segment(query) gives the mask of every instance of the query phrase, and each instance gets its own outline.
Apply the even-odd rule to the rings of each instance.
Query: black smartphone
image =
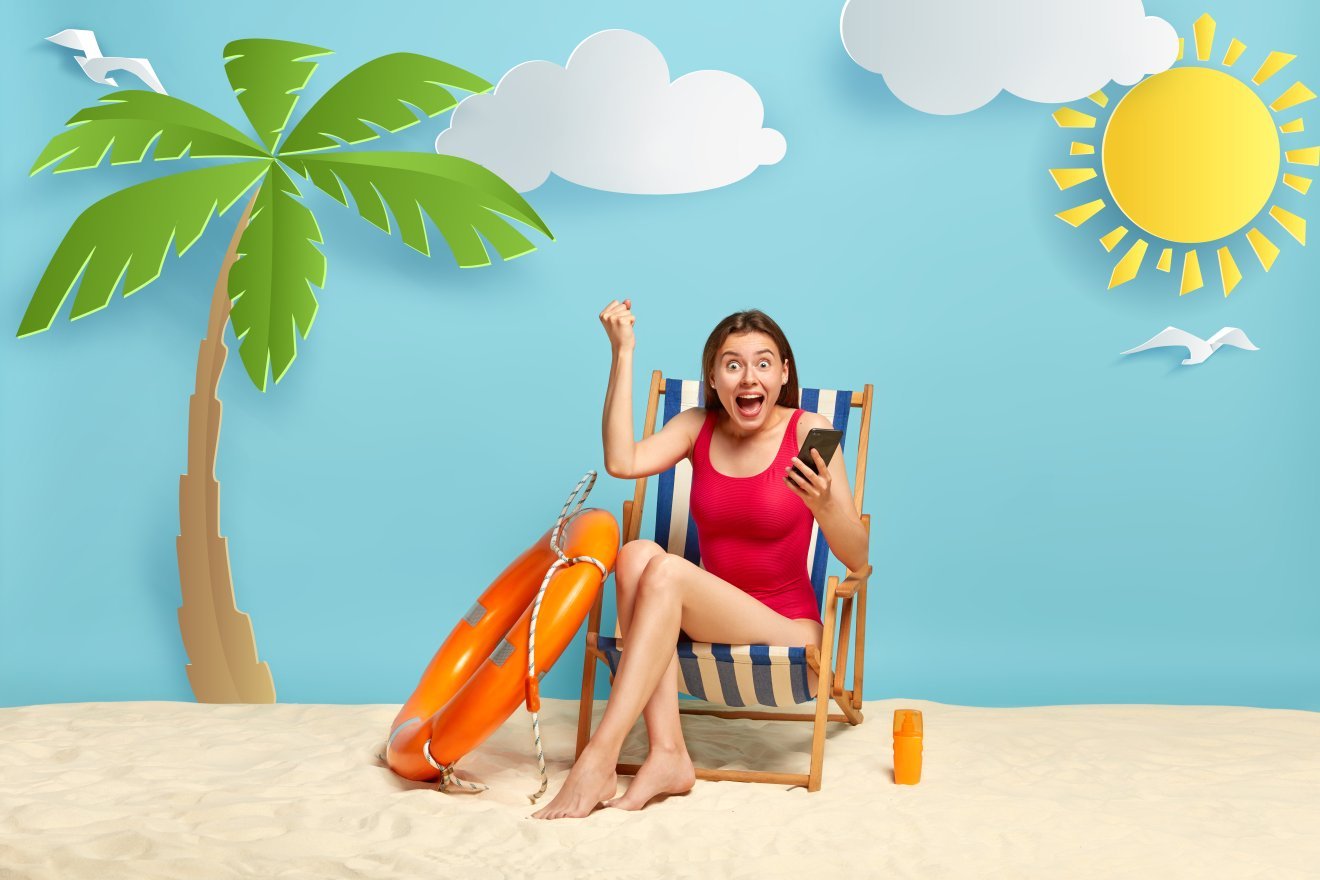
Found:
[[[815,461],[810,453],[812,449],[818,450],[827,466],[842,440],[843,432],[838,430],[830,429],[813,428],[808,433],[797,456],[812,473],[816,473]]]

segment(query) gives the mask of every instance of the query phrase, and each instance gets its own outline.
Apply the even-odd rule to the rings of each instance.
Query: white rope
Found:
[[[476,783],[469,783],[455,776],[453,766],[445,766],[438,763],[431,754],[430,747],[431,741],[428,737],[423,748],[423,754],[428,763],[434,768],[440,771],[441,775],[438,787],[439,791],[449,792],[451,786],[456,786],[474,793],[488,790],[488,786]]]
[[[603,582],[608,573],[607,567],[597,559],[587,556],[567,557],[560,548],[559,541],[564,526],[580,511],[596,481],[597,473],[589,469],[566,500],[551,536],[551,548],[558,557],[547,571],[533,602],[528,643],[527,706],[532,716],[532,727],[540,780],[540,788],[528,797],[533,805],[548,789],[548,781],[539,726],[539,689],[535,666],[535,636],[540,607],[551,578],[561,568],[581,562],[589,562],[599,569]],[[579,491],[583,492],[572,512],[568,513],[569,508]]]

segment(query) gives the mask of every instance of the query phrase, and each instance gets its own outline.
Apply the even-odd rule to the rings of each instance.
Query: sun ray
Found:
[[[1185,255],[1180,290],[1180,296],[1203,287],[1203,281],[1197,251],[1189,250]]]
[[[1101,198],[1060,212],[1054,215],[1074,227],[1078,227],[1105,207],[1105,203]]]
[[[1105,248],[1106,252],[1111,252],[1126,235],[1128,231],[1127,227],[1120,225],[1100,238],[1100,242]]]
[[[1304,119],[1300,117],[1280,126],[1280,131],[1284,133],[1298,133],[1304,131]]]
[[[1247,234],[1249,243],[1265,271],[1268,273],[1279,253],[1279,248],[1254,226]]]
[[[1060,190],[1064,190],[1098,176],[1095,169],[1089,168],[1074,168],[1048,169]]]
[[[1227,246],[1218,248],[1217,254],[1224,296],[1227,297],[1241,280],[1242,276]]]
[[[1183,284],[1177,293],[1180,297],[1195,290],[1199,290],[1204,283],[1201,279],[1201,260],[1196,255],[1196,251],[1189,251],[1183,258]]]
[[[1108,103],[1108,97],[1103,90],[1099,90],[1088,96],[1089,100],[1096,104],[1102,108],[1106,107]]]
[[[1292,164],[1300,164],[1316,166],[1320,164],[1320,146],[1287,151],[1285,154],[1287,161]]]
[[[1178,41],[1178,52],[1175,60],[1180,61],[1184,59],[1185,49],[1185,38],[1179,36]]]
[[[1274,219],[1295,239],[1304,246],[1306,242],[1306,224],[1305,219],[1289,212],[1279,206],[1275,205],[1270,208],[1270,216]]]
[[[1312,179],[1288,173],[1283,174],[1283,183],[1304,195],[1309,191]]]
[[[1133,279],[1137,276],[1148,246],[1144,239],[1138,239],[1115,266],[1111,274],[1108,289],[1112,289]]]
[[[1223,60],[1223,66],[1232,66],[1239,58],[1246,47],[1240,40],[1233,38]]]
[[[1272,51],[1252,78],[1252,82],[1257,85],[1263,84],[1297,57],[1294,55],[1276,51]]]
[[[1206,12],[1201,17],[1197,19],[1193,26],[1198,60],[1205,61],[1209,59],[1213,46],[1216,24],[1213,18]]]
[[[1069,107],[1061,107],[1053,113],[1052,117],[1060,128],[1094,128],[1096,123],[1096,118]]]
[[[1270,109],[1277,112],[1290,108],[1314,99],[1316,95],[1309,88],[1299,81],[1291,86],[1270,105]]]
[[[1162,272],[1168,273],[1171,268],[1172,248],[1167,247],[1162,250],[1155,268]]]
[[[1094,145],[1073,141],[1070,146],[1070,155],[1087,155],[1094,154],[1095,150]]]

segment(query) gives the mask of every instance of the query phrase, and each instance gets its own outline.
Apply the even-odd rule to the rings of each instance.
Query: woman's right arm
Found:
[[[632,479],[661,473],[688,455],[692,445],[694,416],[686,412],[672,419],[659,431],[639,442],[634,441],[632,398],[632,369],[635,340],[633,329],[635,318],[631,311],[631,300],[613,301],[599,315],[611,343],[612,359],[604,407],[602,427],[605,468],[607,473],[617,478]]]

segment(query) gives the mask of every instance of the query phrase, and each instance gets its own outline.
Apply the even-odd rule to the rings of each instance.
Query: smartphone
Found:
[[[813,449],[818,450],[827,466],[842,440],[843,432],[838,430],[830,429],[813,428],[808,433],[797,456],[812,473],[816,473],[815,461],[809,452]]]

